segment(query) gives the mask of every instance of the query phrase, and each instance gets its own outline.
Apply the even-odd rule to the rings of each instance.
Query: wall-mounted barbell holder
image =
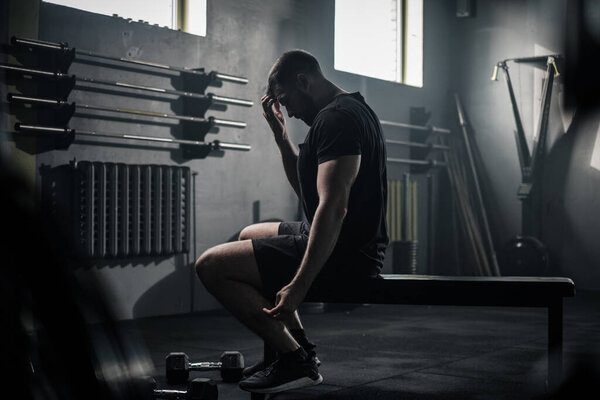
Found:
[[[177,120],[204,124],[210,127],[215,126],[219,126],[239,128],[244,128],[248,125],[244,122],[230,120],[218,119],[213,117],[205,118],[200,118],[196,117],[162,113],[144,110],[140,110],[99,105],[70,103],[62,100],[37,98],[25,96],[10,93],[6,96],[9,102],[15,102],[44,105],[56,107],[65,111],[64,115],[61,119],[62,124],[66,124],[70,120],[76,109],[96,110],[137,115],[151,117]]]
[[[147,61],[123,57],[118,57],[110,56],[86,50],[77,49],[69,47],[67,42],[59,42],[59,43],[43,41],[35,39],[20,38],[13,36],[10,43],[15,46],[20,46],[26,48],[53,51],[64,56],[58,66],[61,73],[66,73],[71,64],[77,55],[103,59],[133,64],[148,67],[172,71],[197,77],[202,79],[217,80],[243,84],[248,84],[248,78],[223,73],[215,71],[205,72],[204,68],[199,68],[195,69],[178,67]]]
[[[55,127],[16,123],[14,127],[15,131],[39,134],[49,134],[54,136],[58,148],[65,149],[69,147],[77,136],[85,136],[102,137],[118,139],[175,144],[193,147],[197,148],[201,154],[207,155],[210,151],[226,150],[247,151],[251,151],[251,146],[247,144],[222,142],[217,140],[211,142],[207,142],[179,139],[137,135],[118,133],[113,133],[76,129],[65,127]]]
[[[61,72],[55,72],[39,70],[6,64],[0,64],[0,68],[9,71],[17,72],[26,75],[37,76],[49,79],[54,79],[64,81],[65,89],[58,91],[62,94],[59,96],[65,99],[74,86],[74,81],[78,81],[130,89],[136,89],[156,93],[174,95],[192,98],[212,103],[236,105],[250,107],[254,104],[252,101],[248,100],[217,95],[212,93],[202,94],[171,89],[160,88],[122,82],[65,74]]]

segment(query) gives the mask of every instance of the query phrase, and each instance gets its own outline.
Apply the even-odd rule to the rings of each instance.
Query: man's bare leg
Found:
[[[273,307],[261,294],[262,284],[250,240],[237,241],[239,242],[226,243],[212,248],[203,253],[196,262],[196,272],[208,291],[215,296],[230,313],[263,339],[271,346],[281,353],[285,353],[297,350],[300,346],[292,336],[284,323],[273,319],[265,314],[261,309]]]
[[[265,223],[260,223],[251,225],[245,228],[240,232],[239,239],[241,241],[256,238],[260,238],[272,236],[277,236],[278,234],[280,223],[278,222],[269,222]],[[303,326],[296,310],[293,315],[282,320],[288,330],[297,329],[303,329]]]

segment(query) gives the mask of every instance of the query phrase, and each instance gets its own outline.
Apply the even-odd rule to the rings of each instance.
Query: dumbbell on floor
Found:
[[[197,378],[189,382],[186,391],[180,390],[163,390],[156,389],[156,382],[154,378],[150,377],[142,377],[136,379],[136,386],[138,391],[138,396],[135,396],[143,400],[150,400],[161,399],[168,400],[173,399],[177,400],[181,399],[190,400],[218,400],[218,390],[216,385],[212,380],[204,378]]]
[[[188,356],[184,353],[180,352],[172,352],[166,358],[166,376],[168,384],[178,384],[187,382],[190,371],[213,370],[220,370],[221,376],[224,382],[238,382],[242,377],[242,372],[244,368],[244,362],[243,355],[237,351],[225,351],[220,358],[220,362],[207,362],[191,363]]]

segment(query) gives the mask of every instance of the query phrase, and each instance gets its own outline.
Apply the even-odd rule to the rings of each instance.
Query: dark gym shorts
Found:
[[[278,236],[274,236],[252,239],[253,248],[263,286],[263,294],[268,301],[274,302],[277,292],[283,287],[290,283],[299,268],[307,247],[310,225],[305,222],[282,222],[279,227]],[[345,281],[360,279],[360,275],[365,276],[365,274],[358,274],[353,270],[349,255],[337,245],[331,255],[312,284],[311,290],[322,290],[334,285],[338,285]]]

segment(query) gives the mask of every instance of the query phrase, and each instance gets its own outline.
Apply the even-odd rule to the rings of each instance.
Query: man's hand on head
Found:
[[[285,136],[286,133],[285,120],[283,113],[281,111],[281,106],[279,102],[274,98],[267,94],[266,94],[261,98],[261,102],[263,109],[263,115],[267,121],[274,135],[276,140],[282,140]]]

